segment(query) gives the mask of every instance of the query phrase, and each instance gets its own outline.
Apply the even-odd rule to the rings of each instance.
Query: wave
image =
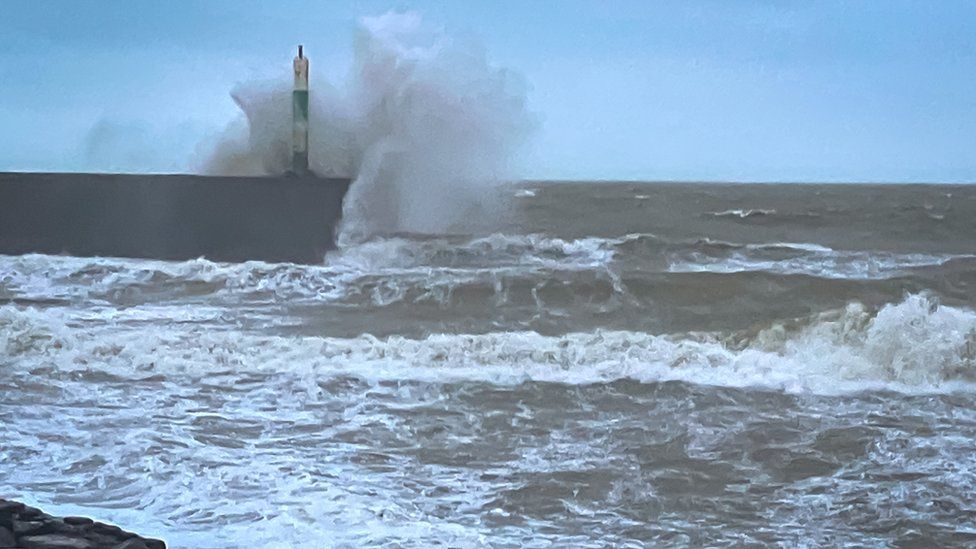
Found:
[[[818,224],[823,222],[824,213],[836,213],[836,211],[827,210],[823,213],[816,211],[782,211],[771,208],[750,208],[746,209],[731,209],[716,211],[709,211],[702,213],[700,217],[727,219],[734,221],[740,220],[749,223],[772,224],[783,223]]]
[[[202,258],[183,262],[105,258],[80,258],[42,255],[0,256],[0,290],[27,300],[57,300],[94,299],[112,302],[217,295],[262,299],[291,298],[341,300],[358,294],[378,278],[396,285],[461,283],[500,276],[543,276],[546,272],[604,270],[612,262],[614,252],[608,242],[595,238],[566,240],[535,235],[492,235],[484,237],[437,238],[421,240],[398,237],[369,241],[329,256],[323,265],[306,265],[252,261],[238,264],[213,262]]]
[[[290,299],[354,303],[379,285],[407,294],[436,289],[462,289],[466,286],[496,286],[501,283],[538,287],[548,282],[590,285],[594,279],[610,282],[612,292],[626,294],[626,280],[639,281],[660,275],[724,274],[802,276],[836,280],[883,280],[919,274],[919,269],[938,267],[976,257],[972,255],[948,255],[838,250],[810,243],[744,244],[712,240],[670,241],[648,233],[613,237],[560,238],[541,234],[423,237],[408,235],[372,240],[329,254],[322,265],[252,262],[238,264],[218,263],[203,259],[181,262],[49,256],[0,256],[0,297],[22,301],[70,301],[85,299],[115,303],[134,303],[172,299],[198,299],[208,296],[259,301]]]
[[[347,79],[330,83],[315,81],[316,61],[313,55],[310,106],[309,162],[314,173],[355,179],[345,199],[338,240],[345,243],[359,242],[375,235],[404,231],[442,234],[482,219],[492,220],[502,206],[494,203],[498,187],[516,178],[518,160],[537,124],[528,109],[524,79],[512,71],[492,64],[481,46],[469,39],[459,40],[414,12],[390,12],[378,16],[360,18],[355,30],[353,67]],[[217,142],[201,144],[211,150],[202,168],[206,173],[268,175],[283,174],[291,165],[291,84],[282,79],[270,82],[250,82],[235,87],[231,94],[244,116],[231,124]]]
[[[104,374],[124,379],[163,375],[201,378],[258,374],[297,376],[308,381],[308,390],[318,392],[319,382],[332,378],[350,376],[374,382],[411,380],[441,383],[475,382],[505,385],[538,382],[580,385],[630,379],[646,383],[672,381],[732,387],[754,387],[798,393],[832,394],[870,390],[917,392],[972,391],[976,386],[976,311],[947,306],[928,296],[916,294],[872,312],[859,303],[791,325],[783,323],[773,324],[751,336],[698,333],[655,335],[630,331],[587,331],[548,337],[534,332],[500,332],[485,334],[435,334],[420,338],[359,336],[350,338],[262,336],[232,331],[202,333],[173,326],[134,329],[69,327],[70,319],[59,312],[0,307],[0,361],[6,369],[30,370],[45,367],[72,375]]]
[[[329,258],[329,265],[352,265],[364,272],[396,267],[402,268],[431,267],[490,269],[501,267],[532,267],[573,270],[604,270],[616,266],[620,271],[635,270],[646,272],[713,272],[717,273],[760,272],[807,275],[824,278],[851,279],[881,279],[899,275],[918,267],[940,266],[954,259],[976,258],[976,255],[903,253],[881,251],[839,250],[812,243],[775,242],[746,244],[705,239],[682,241],[670,241],[649,233],[637,233],[616,237],[588,237],[568,239],[537,234],[519,235],[495,234],[483,237],[430,238],[425,240],[381,239],[343,249]]]
[[[734,217],[742,219],[752,217],[756,217],[772,215],[778,213],[773,209],[760,209],[732,209],[715,212],[706,212],[705,215],[717,217]]]
[[[821,278],[873,280],[898,276],[914,268],[940,266],[954,259],[976,257],[972,255],[962,255],[853,251],[839,251],[824,247],[805,245],[774,244],[770,245],[750,245],[735,249],[724,255],[712,255],[695,251],[674,257],[671,261],[668,270],[672,272],[713,272],[717,273],[762,272],[781,274],[803,274]]]

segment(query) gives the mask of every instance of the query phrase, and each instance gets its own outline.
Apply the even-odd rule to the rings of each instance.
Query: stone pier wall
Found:
[[[203,257],[217,261],[261,260],[275,262],[320,263],[326,251],[334,248],[335,229],[342,211],[342,201],[350,183],[349,179],[325,179],[310,177],[217,177],[182,175],[130,175],[55,173],[0,173],[0,254],[13,255],[36,253],[182,260]]]

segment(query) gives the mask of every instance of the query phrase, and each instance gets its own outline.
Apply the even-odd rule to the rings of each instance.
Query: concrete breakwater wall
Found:
[[[342,201],[351,182],[347,179],[326,179],[310,177],[214,177],[206,176],[55,173],[0,173],[0,254],[13,255],[36,253],[185,260],[203,256],[211,260],[236,262],[251,260],[308,263],[321,263],[325,252],[334,248],[335,230],[342,211]]]

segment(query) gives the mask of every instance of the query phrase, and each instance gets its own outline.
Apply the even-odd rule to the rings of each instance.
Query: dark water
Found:
[[[173,547],[444,546],[838,545],[913,546],[976,545],[976,186],[538,184],[503,189],[506,206],[467,233],[447,236],[397,235],[358,245],[327,258],[324,265],[183,263],[42,256],[0,257],[0,493],[57,511],[95,515],[168,540]]]

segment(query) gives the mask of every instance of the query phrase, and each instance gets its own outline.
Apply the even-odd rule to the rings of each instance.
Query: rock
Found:
[[[45,514],[40,510],[17,502],[0,499],[0,549],[99,549],[103,548],[126,549],[165,549],[166,545],[162,540],[144,538],[113,525],[96,522],[88,517],[72,516],[60,518]]]
[[[14,520],[12,530],[16,537],[28,535],[63,534],[69,535],[75,532],[75,528],[52,517],[29,520]]]
[[[0,499],[0,527],[8,528],[8,529],[12,528],[12,524],[13,516],[21,511],[25,507],[24,504],[18,502]]]
[[[41,534],[54,533],[50,531],[44,531],[50,528],[49,524],[42,521],[28,520],[20,520],[14,519],[12,527],[13,533],[18,537],[35,534]]]
[[[116,536],[109,536],[89,531],[85,534],[85,538],[93,542],[98,548],[110,548],[120,544],[128,539]]]
[[[114,549],[149,549],[149,547],[141,540],[137,538],[132,538],[120,544],[115,546]]]
[[[12,530],[12,525],[14,518],[27,508],[23,503],[8,500],[0,499],[0,526]]]
[[[16,541],[12,532],[8,529],[4,527],[0,526],[0,549],[7,549],[16,547]]]
[[[11,525],[11,529],[15,535],[20,536],[29,534],[43,527],[43,523],[39,521],[27,521],[14,519]]]
[[[24,505],[17,513],[21,519],[27,520],[31,520],[47,518],[51,518],[50,516],[45,514],[39,509]]]
[[[62,519],[65,523],[70,525],[77,526],[89,526],[94,524],[93,520],[87,517],[67,516]]]
[[[18,539],[19,546],[24,549],[97,549],[97,546],[92,542],[84,538],[57,534],[48,534],[44,535],[25,536]]]
[[[120,544],[115,546],[114,549],[166,549],[166,545],[162,540],[147,538],[134,537],[127,540]]]
[[[140,537],[136,534],[125,531],[114,525],[95,522],[91,527],[91,531],[102,535],[116,538],[121,541],[131,538]]]
[[[19,502],[1,499],[0,500],[0,514],[8,514],[17,513],[24,509],[25,505]]]

